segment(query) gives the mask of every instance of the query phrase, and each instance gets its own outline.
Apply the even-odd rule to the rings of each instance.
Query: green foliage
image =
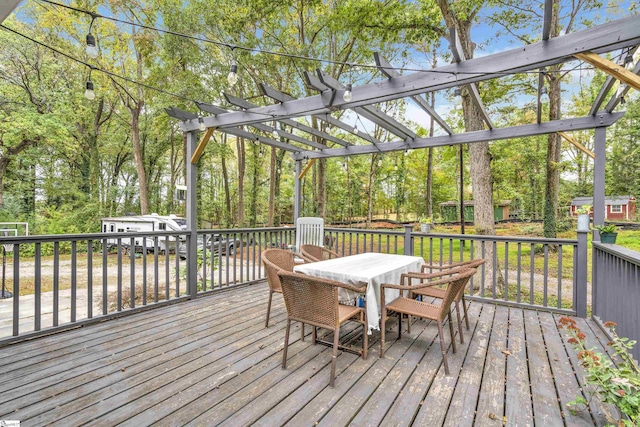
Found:
[[[578,357],[585,372],[586,381],[590,387],[585,390],[588,395],[588,400],[581,395],[567,405],[574,411],[581,411],[588,410],[588,401],[593,397],[597,397],[601,402],[615,405],[623,416],[608,413],[604,406],[605,414],[609,422],[615,425],[636,426],[640,424],[640,369],[630,353],[636,341],[623,337],[619,337],[615,331],[616,323],[612,322],[605,322],[604,326],[609,328],[613,339],[609,344],[614,353],[615,364],[607,357],[594,350],[586,348],[586,336],[576,325],[575,320],[567,317],[561,317],[558,328],[564,328],[569,336],[568,341],[578,353]]]
[[[616,233],[617,231],[617,226],[613,224],[604,224],[600,225],[595,225],[593,228],[601,233]]]

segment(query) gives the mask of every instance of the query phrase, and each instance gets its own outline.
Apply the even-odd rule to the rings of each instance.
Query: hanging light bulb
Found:
[[[230,71],[227,77],[227,79],[228,83],[232,86],[236,84],[238,80],[237,68],[237,64],[235,62],[230,66]]]
[[[542,103],[546,103],[549,102],[549,98],[547,89],[545,85],[544,84],[540,90],[540,100]]]
[[[84,95],[87,99],[91,100],[95,99],[94,85],[93,84],[91,80],[89,79],[86,83],[86,89]]]
[[[457,86],[454,90],[454,96],[458,97],[461,96],[461,92],[462,93],[460,88],[458,87]]]
[[[344,163],[343,161],[342,167],[344,171],[347,171],[348,169],[348,165],[346,161]]]
[[[377,162],[377,164],[380,168],[381,167],[383,163],[382,158],[379,158]]]
[[[397,171],[398,169],[397,163],[395,166],[394,164],[394,171]]]
[[[352,99],[352,85],[353,84],[349,83],[346,85],[346,89],[343,95],[343,100],[346,102],[350,102]]]
[[[404,155],[406,158],[409,154],[409,149],[407,149],[406,151],[405,149]]]
[[[353,133],[356,135],[358,135],[359,131],[357,127],[357,124],[354,128]]]
[[[87,55],[91,58],[96,58],[98,55],[98,49],[97,49],[95,37],[89,32],[86,37],[86,48],[85,50]]]
[[[206,130],[206,127],[203,121],[203,118],[201,117],[198,118],[199,124],[199,130],[203,132]]]
[[[263,148],[261,147],[259,151],[259,157],[263,157]]]
[[[630,51],[629,51],[625,57],[624,60],[624,65],[627,70],[631,70],[634,66],[634,60],[633,56]]]
[[[277,127],[277,122],[274,122],[273,127],[272,134],[273,138],[279,138],[279,135]]]
[[[621,96],[620,98],[620,102],[622,105],[626,104],[626,101],[624,96]]]

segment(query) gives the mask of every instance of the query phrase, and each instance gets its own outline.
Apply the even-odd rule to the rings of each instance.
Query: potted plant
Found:
[[[593,226],[600,234],[600,239],[601,243],[612,243],[612,244],[616,242],[617,232],[617,227],[613,224],[605,224],[601,225]]]
[[[429,233],[432,222],[432,218],[429,216],[422,215],[419,219],[420,227],[420,231],[423,233]]]
[[[579,206],[576,210],[578,217],[578,228],[577,226],[578,231],[589,231],[590,215],[591,209],[591,205],[585,204],[586,205]]]

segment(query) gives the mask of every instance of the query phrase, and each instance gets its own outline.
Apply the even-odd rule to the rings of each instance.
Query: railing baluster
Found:
[[[89,239],[87,242],[87,316],[89,319],[93,318],[93,240]]]
[[[77,241],[72,239],[71,246],[71,322],[74,323],[77,321]]]
[[[169,236],[165,236],[165,241],[164,239],[165,247],[165,259],[164,263],[165,267],[165,300],[170,300],[170,245]]]
[[[530,245],[530,274],[529,295],[529,300],[530,305],[534,305],[534,286],[535,264],[535,246],[532,242]]]
[[[13,326],[13,336],[19,336],[20,302],[20,291],[19,287],[20,279],[20,244],[14,244],[13,257]]]
[[[147,305],[147,258],[148,254],[147,243],[147,239],[145,236],[142,241],[143,243],[142,255],[143,253],[142,262],[142,276],[143,274],[142,281],[142,305],[145,306]]]
[[[59,274],[60,270],[59,257],[59,242],[54,242],[54,248],[53,271],[53,326],[58,326],[59,322],[59,290],[60,292],[59,283]]]
[[[135,308],[135,280],[136,272],[135,265],[136,243],[134,238],[131,238],[130,241],[129,253],[130,271],[130,282],[129,289],[130,287],[129,308]]]
[[[505,247],[505,264],[504,289],[505,289],[504,293],[504,297],[505,301],[509,301],[509,268],[508,270],[509,262],[509,243],[508,241],[504,243]]]
[[[497,277],[496,270],[497,272],[497,243],[494,241],[492,241],[493,256],[492,271],[492,296],[495,300],[496,297]]]
[[[517,291],[516,289],[517,295],[517,302],[521,304],[521,258],[522,254],[521,249],[521,244],[519,241],[517,244]]]
[[[41,287],[41,268],[42,264],[41,253],[41,243],[37,242],[35,245],[34,275],[34,311],[35,309],[34,318],[34,331],[41,331],[41,317],[42,309],[41,300],[42,296]]]
[[[107,296],[108,292],[108,250],[109,246],[107,238],[103,238],[102,243],[102,314],[105,315],[108,313],[108,300]]]
[[[563,278],[562,265],[562,261],[563,247],[560,243],[558,246],[558,284],[557,282],[558,287],[558,291],[557,293],[558,297],[557,308],[562,308],[562,282]],[[575,309],[575,307],[572,308]]]
[[[118,260],[117,269],[117,304],[116,302],[117,307],[117,311],[122,311],[122,255],[123,247],[122,243],[121,238],[117,238],[117,262]]]
[[[154,301],[156,304],[159,300],[159,262],[160,244],[158,236],[154,236]]]
[[[548,271],[548,257],[549,245],[544,243],[544,277],[543,306],[546,307],[548,306]]]

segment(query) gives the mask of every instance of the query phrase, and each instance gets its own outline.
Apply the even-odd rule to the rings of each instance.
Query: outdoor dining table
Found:
[[[423,258],[412,256],[376,253],[367,252],[328,260],[294,266],[294,271],[314,276],[333,280],[354,285],[367,284],[366,297],[367,304],[368,330],[369,335],[373,329],[379,330],[380,310],[380,284],[385,283],[399,283],[402,274],[414,271],[420,271],[421,266],[425,263]],[[394,289],[386,289],[385,298],[387,302],[399,297],[399,291]]]

